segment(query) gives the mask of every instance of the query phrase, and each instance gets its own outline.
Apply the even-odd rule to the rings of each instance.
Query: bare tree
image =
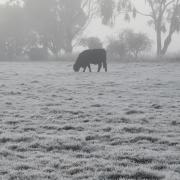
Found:
[[[158,56],[165,55],[172,40],[172,37],[175,32],[179,32],[180,28],[180,1],[178,0],[144,0],[149,7],[150,11],[149,13],[143,12],[142,12],[135,7],[134,7],[133,11],[135,16],[137,15],[135,14],[141,14],[139,15],[145,16],[149,18],[148,24],[153,26],[156,33],[157,49],[157,54]],[[163,34],[166,36],[163,42]]]
[[[113,22],[112,19],[120,14],[123,14],[126,21],[130,21],[132,16],[134,19],[138,14],[146,17],[149,19],[148,22],[149,25],[152,25],[156,33],[157,54],[158,56],[165,55],[167,51],[172,40],[172,38],[175,32],[179,32],[180,28],[180,1],[178,0],[143,0],[146,5],[148,6],[149,10],[149,12],[143,12],[138,9],[135,5],[134,1],[138,1],[136,0],[98,0],[99,4],[101,8],[101,15],[104,20],[105,23],[108,24],[108,22]]]

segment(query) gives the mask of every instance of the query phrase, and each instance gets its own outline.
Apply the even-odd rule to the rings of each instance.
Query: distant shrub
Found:
[[[152,45],[152,43],[148,36],[146,34],[142,33],[136,33],[131,30],[127,29],[128,30],[124,30],[120,35],[120,41],[124,43],[127,49],[128,53],[128,55],[130,55],[134,58],[136,59],[139,55],[140,54],[146,51],[151,49]]]
[[[107,51],[110,58],[115,59],[119,59],[117,60],[122,59],[120,60],[125,59],[126,59],[128,51],[127,52],[127,48],[126,45],[122,42],[121,42],[118,40],[110,40],[110,42],[108,46],[107,47]]]
[[[36,48],[31,48],[27,53],[28,56],[30,60],[48,60],[49,55],[47,50],[44,48],[34,47]]]
[[[136,33],[131,30],[127,29],[129,30],[125,30],[119,35],[118,39],[111,39],[109,40],[109,44],[107,47],[108,52],[111,58],[116,59],[124,60],[131,59],[136,59],[146,51],[151,49],[152,45],[152,43],[151,41],[146,34],[142,33]]]

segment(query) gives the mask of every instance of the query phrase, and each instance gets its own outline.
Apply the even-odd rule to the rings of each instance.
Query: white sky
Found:
[[[6,0],[0,0],[0,3],[2,3],[6,2]]]
[[[118,18],[116,24],[112,28],[105,26],[101,25],[101,24],[100,20],[96,19],[95,18],[88,29],[87,29],[85,34],[88,34],[88,36],[98,36],[102,41],[106,43],[108,39],[108,37],[112,36],[117,37],[118,34],[124,29],[129,28],[133,28],[135,32],[146,32],[150,38],[154,41],[154,46],[156,45],[155,42],[155,34],[152,28],[147,25],[147,18],[146,18],[139,16],[137,17],[135,21],[133,19],[130,24],[123,21],[123,18]],[[179,47],[180,41],[180,34],[177,34],[173,36],[173,39],[171,44],[169,48],[169,52],[180,52],[180,45]],[[145,6],[144,1],[145,0],[138,0],[137,2],[136,0],[136,5],[141,11],[148,12],[148,8]],[[0,3],[3,3],[8,0],[0,0]]]

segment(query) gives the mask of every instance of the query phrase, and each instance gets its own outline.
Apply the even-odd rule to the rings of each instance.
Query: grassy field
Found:
[[[72,63],[49,62],[26,63],[14,62],[10,63],[2,62],[0,64],[0,180],[44,180],[48,179],[55,180],[65,180],[69,179],[78,180],[82,179],[103,180],[174,180],[180,180],[180,63],[131,63],[109,64],[108,73],[76,73],[72,72]],[[96,71],[95,67],[92,71]]]

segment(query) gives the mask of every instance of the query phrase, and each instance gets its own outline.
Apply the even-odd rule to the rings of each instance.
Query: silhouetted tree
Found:
[[[167,51],[170,44],[171,43],[173,34],[180,31],[180,1],[178,0],[144,0],[149,7],[150,11],[149,13],[139,11],[135,6],[133,10],[135,15],[138,14],[145,16],[149,18],[148,24],[153,26],[156,33],[157,47],[157,55],[164,55]],[[164,42],[163,41],[162,36],[163,34],[166,35]]]
[[[72,42],[74,40],[78,33],[82,31],[87,21],[88,17],[84,10],[82,6],[83,0],[60,0],[58,1],[59,11],[59,18],[62,19],[61,24],[61,28],[63,29],[64,41],[64,50],[67,52],[72,52],[73,47]]]
[[[84,3],[89,7],[91,16],[96,15],[100,15],[101,19],[102,19],[102,23],[108,25],[113,25],[115,21],[114,21],[116,16],[120,14],[119,13],[123,15],[125,20],[129,20],[129,15],[128,13],[132,10],[133,6],[132,5],[131,0],[84,0]]]
[[[118,39],[115,40],[111,39],[107,48],[108,52],[114,57],[122,59],[129,58],[129,57],[134,58],[136,59],[139,55],[139,54],[151,49],[151,45],[152,43],[150,39],[148,38],[146,34],[140,33],[136,33],[132,31],[134,30],[128,29],[126,30],[125,30],[120,34]]]
[[[31,44],[30,45],[29,49],[34,48],[40,45],[42,48],[51,50],[53,54],[57,55],[59,51],[63,46],[62,30],[60,24],[57,19],[57,14],[56,10],[57,8],[57,4],[55,0],[50,0],[52,1],[46,0],[24,0],[24,4],[23,8],[25,9],[27,20],[29,24],[29,28],[31,32],[35,32],[30,34],[35,36],[36,42],[34,41],[35,45]]]
[[[109,8],[108,12],[107,10],[101,11],[102,15],[102,17],[106,19],[104,22],[108,23],[106,22],[112,21],[113,17],[120,14],[124,14],[125,20],[130,21],[132,16],[134,19],[138,14],[146,17],[149,19],[148,22],[149,25],[152,25],[156,33],[157,54],[158,56],[165,55],[172,40],[172,37],[175,32],[179,32],[180,30],[180,0],[144,0],[145,5],[147,5],[149,9],[149,12],[142,12],[136,8],[134,1],[139,2],[136,0],[106,0],[108,1],[103,0],[99,0],[99,2],[103,8],[101,9],[104,9]],[[115,2],[116,6],[112,6]],[[112,5],[107,6],[108,3]]]
[[[66,52],[72,52],[74,42],[81,34],[89,24],[93,17],[96,16],[101,15],[103,23],[108,23],[110,17],[113,10],[114,6],[113,0],[51,0],[9,0],[6,5],[11,9],[15,7],[20,8],[18,13],[22,11],[23,13],[20,18],[8,23],[12,25],[16,22],[18,25],[16,26],[20,36],[22,37],[23,33],[18,30],[21,29],[26,29],[25,39],[23,38],[19,39],[26,44],[21,46],[21,49],[25,49],[26,52],[32,48],[36,48],[40,47],[45,49],[46,51],[51,50],[52,53],[57,56],[62,50]],[[6,48],[11,49],[14,47],[20,47],[14,45],[16,41],[11,36],[7,35],[5,39]],[[9,30],[14,28],[9,27]],[[15,28],[13,32],[16,32]]]
[[[135,33],[131,30],[125,30],[121,33],[120,37],[120,41],[124,43],[129,54],[130,55],[135,58],[137,58],[139,54],[147,50],[150,50],[151,49],[151,45],[152,45],[151,41],[146,34],[142,33]]]
[[[36,31],[38,33],[37,40],[44,48],[49,48],[53,53],[57,55],[62,50],[68,52],[72,52],[73,47],[72,42],[75,38],[78,33],[82,30],[87,20],[87,16],[82,6],[82,0],[45,0],[24,0],[24,7],[27,13],[28,19],[31,25],[32,30]]]

